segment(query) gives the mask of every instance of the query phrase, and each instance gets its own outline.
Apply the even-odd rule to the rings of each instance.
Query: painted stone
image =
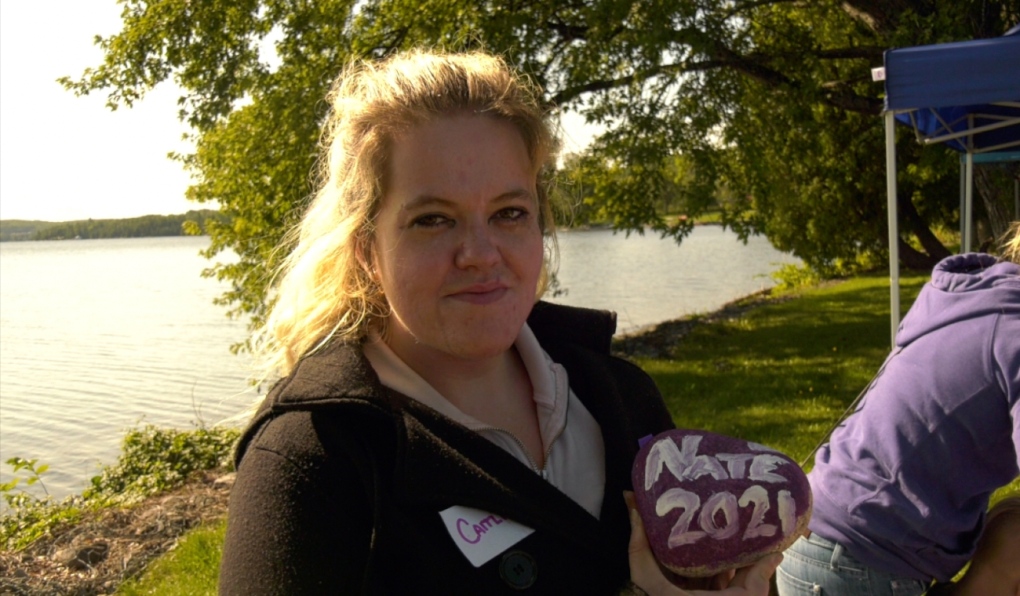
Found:
[[[784,550],[805,531],[811,514],[812,496],[807,478],[800,466],[785,454],[759,444],[706,431],[675,429],[658,434],[643,444],[636,457],[631,472],[637,507],[653,552],[660,563],[675,573],[687,577],[706,577],[728,569],[744,566],[767,554]]]

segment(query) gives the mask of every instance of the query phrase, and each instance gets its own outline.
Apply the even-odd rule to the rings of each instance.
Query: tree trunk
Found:
[[[907,269],[929,271],[942,259],[935,258],[917,250],[907,243],[901,238],[898,239],[900,261],[902,266]]]
[[[925,252],[924,253],[911,249],[918,257],[926,257],[921,268],[928,269],[932,268],[936,263],[952,254],[938,239],[916,209],[908,196],[898,195],[897,201],[903,229],[912,232],[918,239]],[[907,262],[905,253],[902,257],[905,265],[912,267]]]
[[[1004,164],[999,166],[984,165],[974,168],[975,189],[981,198],[990,228],[990,237],[977,238],[979,245],[992,244],[1005,235],[1012,220],[1013,185],[1020,171],[1020,167],[1013,163],[1011,168]]]

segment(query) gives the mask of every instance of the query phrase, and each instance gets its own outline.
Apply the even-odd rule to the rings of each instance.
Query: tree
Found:
[[[720,186],[737,198],[724,203],[723,221],[742,234],[761,233],[822,271],[836,271],[878,259],[885,250],[883,149],[880,132],[881,87],[867,78],[886,48],[1001,35],[1020,15],[1015,0],[823,0],[808,3],[785,0],[566,0],[555,2],[540,0],[123,0],[123,31],[96,41],[106,53],[104,63],[63,84],[79,94],[107,90],[111,107],[130,105],[152,87],[171,76],[185,91],[180,116],[193,127],[195,154],[178,156],[197,178],[188,195],[198,202],[218,201],[231,224],[212,227],[209,257],[231,247],[241,260],[208,271],[233,284],[221,301],[259,324],[265,311],[264,291],[279,255],[273,251],[284,229],[297,219],[313,187],[310,177],[328,83],[345,61],[421,44],[452,49],[483,47],[501,53],[545,88],[550,105],[578,111],[607,130],[592,146],[585,171],[602,215],[624,230],[649,227],[681,241],[690,230],[688,223],[663,219],[661,195],[680,189],[683,210],[694,216],[712,204]],[[898,144],[904,178],[899,207],[905,230],[900,249],[906,265],[926,266],[947,252],[931,229],[955,223],[956,169],[946,151],[919,151],[904,134]],[[695,178],[677,185],[666,165],[680,153]]]

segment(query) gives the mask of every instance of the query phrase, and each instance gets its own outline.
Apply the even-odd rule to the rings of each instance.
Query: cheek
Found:
[[[539,235],[537,239],[530,239],[522,246],[518,252],[519,256],[519,265],[522,269],[522,275],[537,280],[544,262],[545,254],[543,238]]]
[[[382,261],[379,270],[383,285],[391,295],[390,299],[399,298],[406,300],[414,300],[414,293],[426,291],[430,288],[437,286],[442,281],[442,261],[435,251],[426,246],[416,246],[413,250],[403,247],[391,250]]]

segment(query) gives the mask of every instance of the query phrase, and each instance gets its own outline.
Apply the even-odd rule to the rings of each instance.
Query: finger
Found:
[[[783,559],[782,553],[774,553],[756,561],[753,565],[739,569],[731,582],[730,587],[743,587],[747,594],[766,596],[770,589],[770,579]]]
[[[629,546],[629,550],[632,562],[635,554],[639,553],[650,552],[650,547],[643,527],[643,523],[636,508],[632,507],[628,507],[631,527],[631,534]],[[631,492],[631,500],[633,500],[633,496]]]
[[[643,523],[636,509],[633,493],[625,491],[624,496],[627,503],[631,527],[631,535],[628,548],[630,570],[632,582],[649,594],[659,594],[672,593],[676,588],[670,585],[667,579],[663,576],[649,544],[643,527]]]
[[[731,585],[736,573],[736,569],[731,569],[720,572],[711,578],[710,588],[716,590],[721,590]]]
[[[636,500],[632,491],[624,491],[623,495],[628,509],[631,527],[631,535],[629,545],[629,551],[632,564],[634,563],[634,554],[647,553],[651,554],[651,548],[644,530],[642,521],[636,507]]]

